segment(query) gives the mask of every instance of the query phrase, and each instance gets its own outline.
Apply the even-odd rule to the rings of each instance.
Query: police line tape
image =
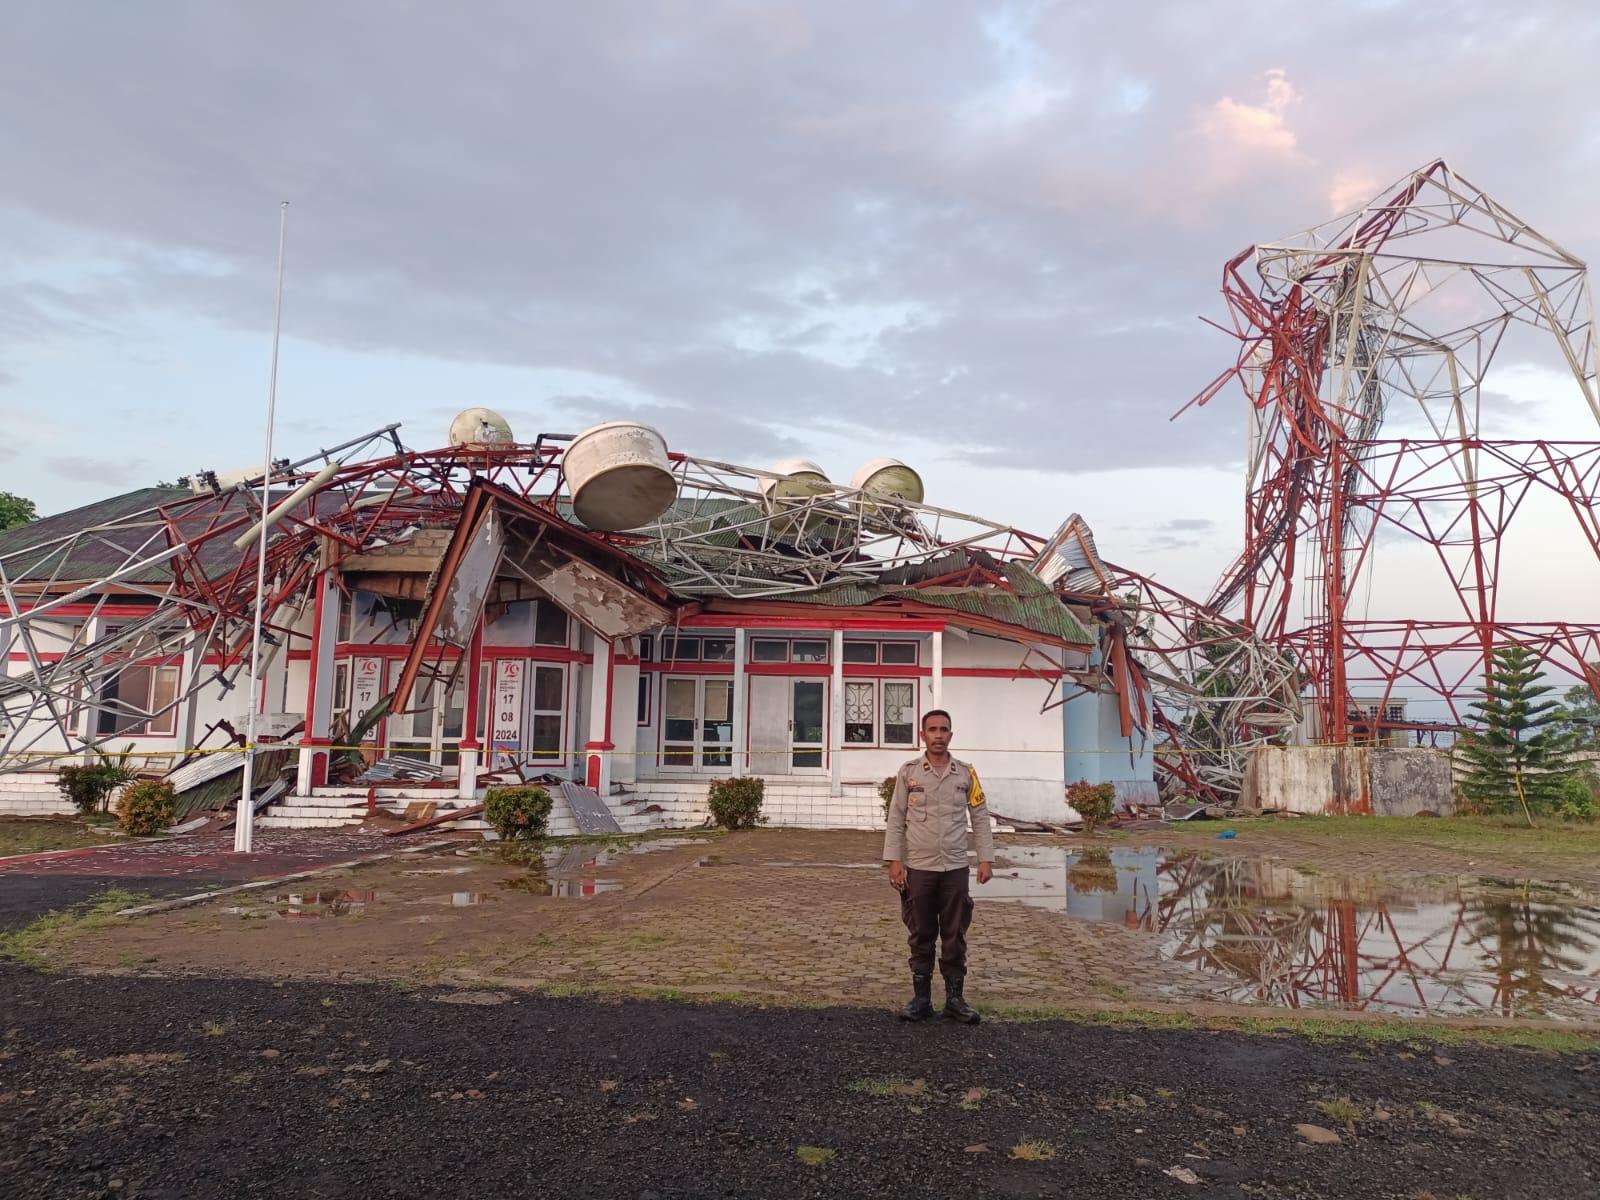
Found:
[[[563,748],[534,752],[518,748],[481,746],[469,751],[450,746],[435,750],[416,744],[306,745],[273,741],[254,745],[256,751],[311,750],[322,752],[361,752],[382,754],[469,753],[507,755],[534,765],[544,761],[599,753],[612,757],[652,758],[694,754],[733,754],[732,747],[725,744],[644,750]],[[1112,755],[1120,757],[1147,752],[1161,757],[1195,757],[1237,753],[1257,749],[1295,749],[1374,748],[1371,742],[1325,743],[1291,747],[1185,748],[1160,744],[1136,751],[1129,748],[1026,748],[954,745],[957,756],[987,754]],[[0,766],[15,761],[83,761],[87,755],[97,755],[103,759],[180,759],[222,754],[246,754],[250,745],[191,749],[135,749],[123,751],[20,751],[0,756]],[[738,753],[749,757],[839,751],[917,754],[915,746],[872,746],[848,744],[840,747],[787,745],[769,748],[751,748]]]

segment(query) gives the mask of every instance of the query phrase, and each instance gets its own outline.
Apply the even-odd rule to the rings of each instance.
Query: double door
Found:
[[[750,770],[752,774],[769,775],[821,773],[826,767],[828,716],[828,681],[821,679],[756,675],[750,679]]]

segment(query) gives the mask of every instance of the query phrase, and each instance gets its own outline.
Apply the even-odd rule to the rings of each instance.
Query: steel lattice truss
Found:
[[[1600,694],[1600,622],[1512,619],[1500,612],[1502,554],[1531,495],[1555,497],[1566,517],[1564,552],[1600,564],[1600,441],[1494,437],[1485,414],[1485,378],[1499,350],[1538,343],[1568,375],[1573,416],[1600,425],[1593,305],[1584,264],[1438,161],[1417,171],[1352,216],[1240,254],[1225,266],[1223,289],[1240,349],[1237,362],[1196,398],[1202,405],[1237,379],[1249,404],[1246,545],[1205,606],[1232,614],[1305,675],[1319,739],[1333,744],[1380,732],[1355,714],[1356,697],[1381,697],[1381,714],[1393,693],[1438,697],[1456,725],[1496,645],[1521,642],[1549,667],[1584,680]],[[1378,547],[1403,542],[1427,546],[1452,611],[1437,619],[1372,615],[1362,607]]]
[[[202,688],[235,686],[248,664],[256,591],[256,552],[248,536],[262,524],[260,477],[227,489],[185,497],[0,555],[0,593],[9,615],[0,619],[0,649],[25,655],[27,669],[0,682],[0,772],[25,769],[43,755],[75,752],[115,743],[120,735],[99,732],[101,713],[131,724],[164,717]],[[803,594],[839,584],[869,584],[889,573],[958,555],[991,586],[1008,587],[1006,576],[984,566],[1033,562],[1047,549],[1046,540],[979,517],[828,485],[768,504],[761,485],[778,478],[769,472],[673,454],[679,500],[655,524],[642,529],[602,536],[663,574],[678,595],[753,598]],[[289,646],[319,577],[347,555],[405,539],[420,527],[452,527],[471,482],[480,477],[570,519],[558,435],[542,435],[533,443],[417,451],[404,448],[393,426],[275,470],[272,481],[263,626],[270,656]],[[180,691],[149,705],[113,698],[115,681],[132,666],[186,663]],[[121,621],[116,613],[130,604],[148,614]]]

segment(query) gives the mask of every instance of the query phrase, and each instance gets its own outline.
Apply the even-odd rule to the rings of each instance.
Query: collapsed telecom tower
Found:
[[[1600,592],[1541,600],[1587,607],[1587,620],[1512,618],[1502,611],[1501,583],[1508,552],[1535,521],[1544,537],[1561,536],[1560,561],[1600,565],[1600,440],[1498,435],[1485,380],[1491,366],[1542,350],[1564,377],[1565,412],[1542,418],[1587,434],[1600,422],[1594,315],[1585,264],[1437,160],[1413,173],[1355,213],[1281,242],[1256,245],[1227,262],[1223,282],[1239,359],[1194,401],[1203,405],[1237,380],[1247,402],[1246,541],[1206,606],[1233,615],[1302,675],[1308,692],[1308,739],[1337,744],[1416,729],[1459,725],[1495,646],[1517,642],[1600,693]],[[1404,598],[1396,615],[1374,615],[1371,589],[1380,546],[1387,562],[1404,562]],[[1401,718],[1390,700],[1400,696],[1434,701],[1434,721]],[[1431,565],[1431,584],[1421,568],[1406,548],[1421,547]],[[1436,616],[1419,616],[1436,593],[1446,599]]]

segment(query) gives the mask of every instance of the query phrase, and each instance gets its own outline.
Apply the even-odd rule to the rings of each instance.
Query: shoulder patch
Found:
[[[986,799],[977,772],[968,765],[970,780],[968,795],[969,807],[975,808],[984,804]]]

